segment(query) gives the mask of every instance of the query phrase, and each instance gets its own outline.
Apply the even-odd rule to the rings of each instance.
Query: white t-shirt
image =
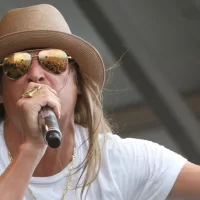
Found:
[[[168,195],[181,169],[186,162],[186,159],[179,155],[155,143],[149,141],[129,138],[127,139],[122,139],[118,136],[113,134],[107,134],[105,145],[103,135],[99,137],[100,144],[102,146],[102,165],[98,177],[92,185],[87,196],[86,200],[164,200]],[[70,165],[70,164],[58,174],[48,177],[32,177],[29,186],[37,200],[60,200],[67,181],[67,177]],[[76,125],[75,132],[76,152],[75,167],[84,159],[87,152],[87,143],[83,143],[87,138],[87,129],[80,126]],[[3,122],[0,125],[0,173],[2,173],[10,163],[8,156],[8,151],[4,141],[3,130]],[[80,188],[75,191],[72,186],[76,185],[79,176],[81,172],[73,174],[70,188],[65,197],[65,199],[74,200],[80,199]],[[27,190],[24,200],[33,200]]]

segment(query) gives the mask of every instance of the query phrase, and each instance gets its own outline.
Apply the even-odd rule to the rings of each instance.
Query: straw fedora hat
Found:
[[[104,73],[105,75],[104,65],[101,57],[99,53],[93,46],[83,39],[71,33],[70,29],[67,23],[62,15],[56,8],[51,5],[45,4],[41,4],[32,6],[14,9],[7,12],[2,18],[0,22],[0,61],[2,61],[4,57],[11,53],[22,50],[26,49],[41,48],[57,48],[65,50],[70,56],[76,60],[80,67],[80,71],[86,73],[93,80],[98,84],[100,89],[102,89],[104,82]]]

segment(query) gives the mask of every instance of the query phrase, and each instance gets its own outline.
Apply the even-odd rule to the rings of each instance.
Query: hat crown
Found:
[[[21,8],[19,8],[11,10],[4,15],[0,22],[0,37],[14,33],[20,32],[31,31],[46,30],[50,30],[62,32],[71,34],[70,28],[62,15],[56,8],[51,5],[45,4],[42,4],[38,5]]]

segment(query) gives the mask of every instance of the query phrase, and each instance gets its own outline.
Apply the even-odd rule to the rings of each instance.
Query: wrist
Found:
[[[32,157],[32,159],[36,159],[38,162],[39,164],[39,162],[44,155],[47,148],[47,145],[41,144],[42,145],[38,144],[35,144],[27,142],[28,143],[25,143],[21,144],[19,149],[20,153],[24,154],[26,156],[31,159]]]

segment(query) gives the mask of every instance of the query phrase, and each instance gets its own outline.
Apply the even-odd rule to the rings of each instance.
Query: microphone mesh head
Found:
[[[48,144],[51,148],[56,148],[60,146],[61,142],[61,138],[60,133],[59,133],[56,131],[49,131],[49,132],[46,137],[46,140]]]

